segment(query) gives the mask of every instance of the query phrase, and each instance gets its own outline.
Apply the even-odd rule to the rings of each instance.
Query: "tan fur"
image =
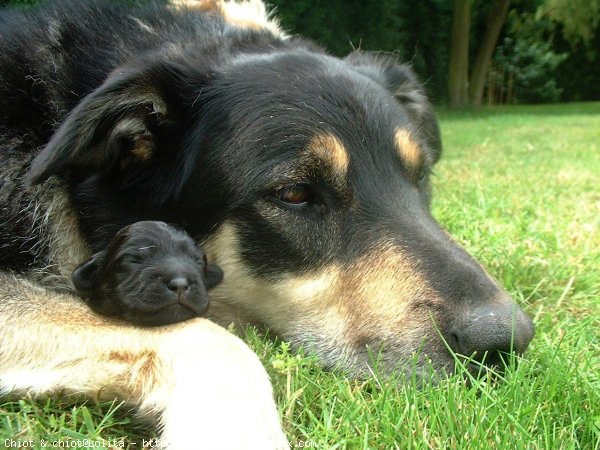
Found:
[[[422,163],[423,154],[418,145],[407,130],[403,129],[397,129],[395,135],[395,143],[399,154],[405,165],[412,169],[418,169]]]
[[[321,134],[314,137],[309,144],[308,151],[331,166],[335,174],[344,177],[347,173],[349,162],[349,157],[347,149],[343,145],[338,138],[331,134]]]
[[[238,338],[208,320],[198,319],[171,326],[154,328],[139,328],[94,315],[78,298],[49,292],[12,276],[0,274],[0,327],[3,331],[3,340],[0,349],[0,392],[16,395],[45,395],[56,393],[83,395],[99,400],[118,398],[137,408],[142,416],[158,418],[162,426],[161,442],[164,448],[175,450],[194,448],[234,448],[277,449],[289,447],[282,432],[268,377],[256,355]]]
[[[80,232],[77,214],[69,198],[63,183],[57,179],[53,178],[34,190],[35,205],[30,208],[34,211],[34,228],[31,233],[40,237],[40,245],[49,247],[48,262],[47,266],[33,274],[33,278],[41,282],[46,286],[50,286],[60,289],[71,289],[71,276],[74,269],[83,261],[91,255],[91,251]]]
[[[256,30],[265,30],[270,32],[275,36],[284,39],[288,38],[281,28],[278,20],[268,13],[265,3],[261,0],[244,0],[240,1],[234,0],[171,0],[171,3],[177,8],[185,8],[198,10],[208,12],[213,11],[217,14],[222,15],[226,23],[236,27],[245,28]]]
[[[138,136],[134,138],[134,143],[131,152],[136,158],[143,162],[150,160],[153,154],[154,150],[154,143],[151,138],[143,136]]]
[[[383,242],[373,247],[373,251],[348,265],[336,265],[297,277],[285,275],[278,281],[264,282],[254,276],[241,259],[236,225],[226,221],[219,231],[204,244],[209,259],[220,265],[227,275],[223,283],[211,292],[212,304],[210,313],[222,323],[253,323],[258,318],[278,334],[317,353],[326,365],[343,364],[358,371],[363,370],[366,360],[354,357],[363,350],[365,341],[391,344],[401,342],[411,348],[418,347],[431,327],[431,317],[412,314],[415,299],[427,297],[432,304],[439,300],[437,294],[428,287],[427,280],[420,276],[410,259],[400,247]]]

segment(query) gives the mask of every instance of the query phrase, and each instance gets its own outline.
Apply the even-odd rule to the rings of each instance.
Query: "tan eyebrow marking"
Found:
[[[134,156],[138,158],[142,161],[149,161],[153,154],[154,145],[149,139],[145,139],[141,137],[135,137],[133,145],[130,151]]]
[[[337,137],[331,134],[330,133],[316,135],[310,142],[308,146],[308,150],[317,157],[328,162],[337,174],[344,175],[347,173],[349,162],[349,156],[347,150]]]
[[[423,163],[423,155],[421,150],[408,131],[404,129],[397,129],[395,133],[395,143],[399,154],[402,160],[409,168],[416,169]]]

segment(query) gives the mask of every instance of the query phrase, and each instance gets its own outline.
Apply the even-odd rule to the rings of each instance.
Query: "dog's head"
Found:
[[[217,285],[222,280],[222,273],[218,267],[207,263],[205,255],[187,234],[162,222],[142,221],[125,227],[119,231],[106,248],[78,266],[73,274],[74,287],[94,310],[102,314],[118,316],[138,325],[164,325],[203,315],[208,308],[209,300],[207,290]]]
[[[342,365],[357,374],[367,371],[371,351],[390,369],[408,365],[417,352],[417,366],[454,367],[451,350],[496,364],[502,352],[523,352],[533,337],[533,324],[483,268],[443,231],[430,214],[430,174],[441,153],[440,135],[432,108],[410,69],[389,57],[356,52],[344,59],[333,58],[301,43],[276,41],[263,46],[263,34],[249,34],[217,54],[195,53],[173,62],[159,57],[116,72],[74,110],[33,164],[29,181],[38,182],[56,173],[69,180],[90,237],[128,217],[167,218],[202,240],[208,255],[225,271],[225,281],[216,289],[211,309],[218,319],[264,324],[284,338],[317,353],[326,366]]]

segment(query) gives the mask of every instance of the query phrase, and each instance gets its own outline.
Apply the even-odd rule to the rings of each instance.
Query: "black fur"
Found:
[[[477,307],[509,298],[473,259],[442,231],[430,214],[430,174],[441,153],[441,140],[435,116],[422,88],[409,68],[388,56],[355,52],[344,59],[334,58],[311,43],[296,38],[284,39],[267,31],[244,29],[226,24],[219,15],[173,9],[159,2],[133,8],[105,1],[56,1],[32,12],[2,16],[0,36],[0,135],[2,227],[0,244],[6,257],[0,260],[5,270],[24,271],[44,265],[45,241],[36,235],[34,203],[50,178],[59,177],[67,188],[82,233],[94,252],[104,249],[121,228],[138,221],[158,220],[176,224],[198,241],[210,238],[225,220],[235,224],[240,257],[252,276],[266,284],[316,271],[328,266],[347,267],[386,244],[402,250],[437,302],[426,296],[402,299],[427,327],[427,349],[439,368],[453,362],[437,333],[466,354],[455,336]],[[305,152],[313,137],[323,134],[335,136],[346,148],[350,161],[343,181],[332,175],[331,168]],[[417,168],[399,158],[395,134],[398,129],[410,133],[425,156]],[[508,343],[522,352],[534,334],[530,321],[519,311],[518,327]],[[421,344],[377,336],[357,340],[389,343],[392,362]],[[282,193],[298,191],[306,201],[291,201]],[[361,292],[348,290],[349,299]],[[24,173],[35,156],[26,179]]]
[[[162,222],[145,221],[128,225],[118,232],[106,249],[97,253],[77,267],[73,274],[73,283],[76,290],[94,311],[106,315],[119,317],[138,325],[165,325],[204,315],[209,305],[208,290],[221,282],[223,275],[221,270],[213,264],[207,264],[205,255],[187,234]]]
[[[70,2],[57,2],[31,13],[6,32],[6,68],[17,51],[28,62],[3,76],[3,107],[9,131],[18,134],[31,130],[40,146],[53,137],[36,159],[26,180],[36,184],[55,174],[68,180],[74,201],[81,214],[81,226],[96,251],[104,247],[120,228],[135,221],[154,219],[180,224],[194,236],[206,236],[228,213],[253,215],[246,207],[258,198],[267,198],[284,182],[303,181],[309,174],[318,185],[323,174],[306,166],[304,173],[288,174],[281,181],[270,179],[270,171],[285,167],[317,131],[342,132],[348,140],[376,138],[381,149],[393,149],[391,127],[409,125],[410,115],[392,105],[380,109],[389,89],[393,92],[403,88],[406,96],[413,91],[433,137],[425,143],[435,162],[441,150],[437,126],[429,104],[409,69],[389,59],[362,54],[347,59],[348,64],[330,57],[312,45],[300,40],[281,41],[266,33],[226,27],[218,18],[195,14],[178,14],[158,4],[133,10],[110,2],[84,2],[72,17]],[[282,256],[264,254],[276,266],[259,268],[267,270],[303,270],[306,259],[324,263],[322,248],[315,256],[290,258],[295,252],[292,245],[280,248]],[[128,151],[137,139],[145,139],[153,154],[149,161],[139,161]],[[361,74],[370,61],[374,73],[383,65],[396,72],[392,78],[378,80]],[[28,91],[27,105],[8,101],[10,92]],[[136,21],[141,21],[157,31],[145,34]],[[40,115],[27,113],[30,103],[40,108]],[[406,102],[411,112],[417,104],[413,99]],[[363,127],[354,130],[346,124],[357,124]],[[257,153],[259,160],[242,156]],[[56,124],[63,123],[54,134]],[[249,174],[240,179],[238,173]]]

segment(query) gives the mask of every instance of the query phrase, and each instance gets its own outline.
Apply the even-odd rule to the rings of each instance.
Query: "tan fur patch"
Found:
[[[405,164],[412,169],[417,169],[422,163],[423,153],[408,131],[404,129],[397,129],[395,136],[395,143],[399,154]]]
[[[211,291],[211,315],[222,323],[263,323],[283,337],[319,354],[325,365],[345,364],[347,368],[366,363],[365,358],[353,360],[353,356],[365,341],[387,342],[412,348],[418,347],[431,325],[431,318],[425,313],[417,315],[413,309],[415,303],[424,299],[433,303],[440,300],[408,255],[397,245],[385,243],[376,244],[370,253],[347,265],[335,264],[301,276],[284,276],[278,281],[264,281],[256,277],[240,258],[241,252],[235,223],[225,222],[217,233],[203,245],[210,260],[221,266],[227,275],[222,284]]]
[[[346,310],[346,315],[350,320],[347,338],[356,344],[357,331],[374,339],[386,340],[391,337],[398,342],[410,342],[423,337],[425,333],[419,327],[420,321],[429,322],[430,317],[419,317],[411,309],[415,301],[426,298],[433,303],[440,297],[429,285],[428,281],[417,269],[413,260],[397,245],[382,243],[373,248],[372,252],[359,259],[341,272],[338,282],[338,290],[355,293],[340,304]]]
[[[171,0],[170,3],[174,6],[178,8],[185,8],[202,11],[220,11],[220,6],[221,0]]]
[[[83,395],[98,400],[122,400],[138,409],[139,415],[151,419],[161,432],[161,448],[188,449],[191,441],[198,448],[286,449],[288,445],[282,430],[269,379],[257,356],[240,339],[206,319],[196,319],[165,327],[139,328],[96,315],[78,298],[41,289],[26,281],[0,272],[0,390],[0,395],[7,394],[11,396],[65,394]],[[198,423],[203,423],[203,432],[198,434]],[[190,405],[194,405],[194,412],[190,415]]]
[[[146,162],[152,157],[154,149],[154,145],[153,141],[151,137],[139,136],[135,136],[133,145],[131,149],[131,153],[140,160]]]
[[[336,174],[343,176],[347,174],[349,162],[349,156],[347,150],[337,137],[331,134],[321,134],[314,137],[309,144],[308,148],[309,152],[313,154],[330,165]]]
[[[47,181],[41,186],[35,188],[35,206],[32,206],[34,213],[34,228],[31,234],[40,237],[40,250],[47,246],[49,250],[47,266],[36,271],[34,278],[47,286],[51,286],[58,289],[71,289],[71,276],[74,269],[92,254],[80,231],[78,217],[62,181],[54,178]]]
[[[151,361],[155,356],[154,352],[148,351],[140,353],[135,353],[124,350],[119,351],[111,351],[108,355],[108,359],[114,361],[123,362],[127,364],[132,364],[135,362],[142,360],[147,361]],[[145,362],[144,365],[148,365]]]
[[[279,21],[268,13],[265,3],[261,0],[244,0],[240,1],[232,0],[171,0],[171,4],[177,8],[185,8],[208,12],[214,12],[221,15],[229,25],[256,30],[266,30],[270,32],[275,36],[282,39],[287,39],[287,35],[280,28]]]

